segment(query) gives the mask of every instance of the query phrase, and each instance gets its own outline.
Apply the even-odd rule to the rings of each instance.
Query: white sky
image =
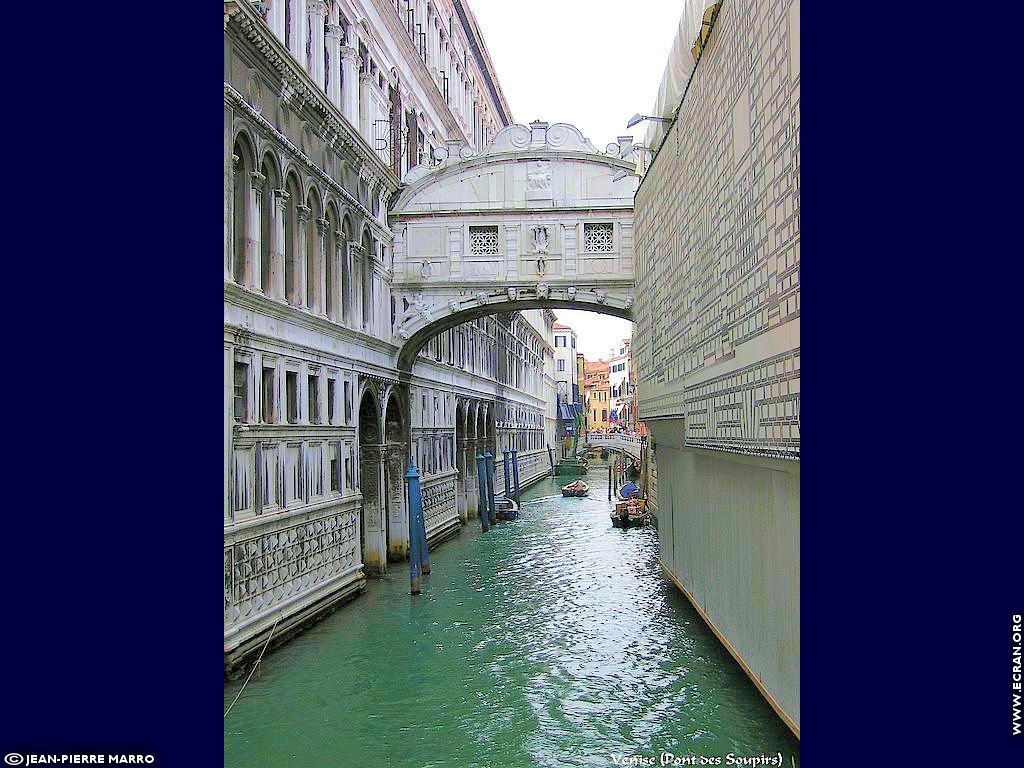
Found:
[[[598,0],[468,0],[478,22],[514,120],[523,125],[538,119],[551,123],[566,122],[575,125],[601,151],[619,135],[632,134],[639,143],[645,137],[647,122],[628,130],[624,124],[635,113],[650,114],[684,6],[683,0],[629,0],[623,3]],[[560,322],[576,330],[579,347],[588,360],[607,358],[611,346],[632,335],[632,322],[591,312],[554,310]]]
[[[616,351],[622,339],[631,338],[633,322],[611,316],[589,311],[554,309],[558,322],[572,328],[577,333],[577,350],[583,353],[586,360],[591,361],[602,359],[609,360],[612,344],[616,345]]]
[[[632,134],[638,142],[645,137],[647,122],[627,130],[626,121],[636,113],[650,115],[684,7],[684,0],[629,0],[620,3],[607,0],[468,0],[478,22],[514,120],[522,125],[538,119],[551,123],[566,122],[573,124],[601,151],[619,135]]]

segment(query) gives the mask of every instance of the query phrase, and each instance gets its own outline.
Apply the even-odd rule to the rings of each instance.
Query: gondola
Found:
[[[562,495],[565,497],[581,497],[586,496],[589,492],[589,485],[581,480],[577,480],[572,483],[566,485],[561,488]]]
[[[519,508],[518,504],[515,500],[502,497],[495,498],[496,511],[495,515],[498,520],[507,521],[512,521],[517,519],[519,514]]]
[[[649,515],[645,513],[644,515],[636,517],[627,516],[625,519],[613,513],[610,516],[613,527],[625,529],[645,526],[649,521]]]
[[[648,524],[652,519],[646,508],[646,501],[637,497],[618,502],[615,506],[615,510],[610,515],[613,527],[618,528],[626,528],[641,527]]]

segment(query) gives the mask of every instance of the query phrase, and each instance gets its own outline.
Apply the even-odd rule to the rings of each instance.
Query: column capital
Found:
[[[283,206],[286,202],[290,196],[286,189],[282,188],[277,188],[271,191],[274,199],[278,204]]]
[[[358,58],[358,50],[355,48],[350,46],[342,45],[339,50],[340,56],[342,60],[354,59]]]
[[[317,218],[316,221],[318,232],[320,236],[326,236],[328,231],[329,221],[325,218]]]
[[[253,188],[258,191],[262,191],[262,187],[266,180],[266,176],[257,171],[252,171],[250,174],[250,181]]]
[[[298,205],[297,210],[298,218],[300,222],[305,222],[310,217],[311,210],[308,206],[302,205]]]
[[[330,39],[334,39],[343,40],[343,29],[340,24],[327,23],[326,28],[326,36]]]

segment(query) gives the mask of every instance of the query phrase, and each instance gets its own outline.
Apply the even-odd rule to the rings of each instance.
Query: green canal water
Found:
[[[385,579],[370,581],[367,593],[267,656],[225,721],[225,765],[229,768],[329,768],[349,766],[527,768],[616,765],[615,759],[660,758],[662,753],[727,758],[782,754],[784,767],[799,766],[799,744],[657,565],[657,532],[652,528],[623,531],[610,527],[605,468],[595,464],[588,499],[562,499],[557,479],[545,479],[524,492],[521,518],[483,534],[476,519],[463,528],[461,536],[431,552],[432,570],[419,597],[409,595],[408,564],[394,564]],[[225,684],[225,709],[242,683]]]

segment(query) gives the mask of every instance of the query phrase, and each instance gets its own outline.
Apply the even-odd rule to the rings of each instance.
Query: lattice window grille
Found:
[[[584,243],[586,252],[611,252],[613,249],[613,223],[595,223],[593,224],[584,224]]]
[[[498,255],[498,226],[470,226],[470,253],[474,255]]]

